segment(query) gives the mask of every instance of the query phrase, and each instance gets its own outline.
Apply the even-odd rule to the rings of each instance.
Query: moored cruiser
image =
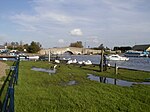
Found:
[[[148,52],[138,51],[128,50],[130,51],[125,52],[124,56],[129,57],[148,57],[149,53]]]

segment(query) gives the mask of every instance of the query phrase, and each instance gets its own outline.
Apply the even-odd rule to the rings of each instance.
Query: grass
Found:
[[[111,68],[106,72],[102,73],[98,72],[98,67],[89,66],[85,66],[81,67],[73,65],[68,65],[60,64],[57,69],[57,73],[54,75],[49,75],[48,73],[38,72],[30,70],[32,66],[40,67],[44,68],[48,68],[53,65],[46,62],[21,62],[20,64],[18,85],[15,88],[15,108],[16,112],[117,112],[121,111],[130,112],[150,112],[150,85],[137,85],[130,87],[124,87],[108,84],[100,83],[95,81],[91,81],[87,79],[87,73],[90,73],[98,75],[111,77],[115,77],[132,81],[142,81],[150,77],[150,72],[134,71],[120,69],[118,75],[114,75],[113,69]],[[72,86],[66,85],[62,85],[62,83],[66,83],[71,80],[76,80],[77,84]]]
[[[0,89],[1,87],[0,92],[0,110],[1,112],[2,104],[3,102],[7,92],[9,83],[10,77],[9,78],[8,75],[10,70],[11,69],[6,69],[6,76],[1,77],[0,80]],[[7,63],[8,66],[14,65],[12,64],[15,62],[11,61],[8,61],[4,63]],[[8,80],[6,80],[7,78],[8,77]],[[5,83],[5,84],[4,85],[4,83]]]

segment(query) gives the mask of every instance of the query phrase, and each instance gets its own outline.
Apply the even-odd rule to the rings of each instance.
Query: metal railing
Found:
[[[9,73],[2,86],[0,92],[0,97],[2,97],[2,94],[6,88],[6,92],[3,99],[0,103],[0,112],[14,112],[14,87],[17,83],[18,79],[19,63],[20,61],[18,58],[18,60],[14,62],[13,66],[11,66]]]

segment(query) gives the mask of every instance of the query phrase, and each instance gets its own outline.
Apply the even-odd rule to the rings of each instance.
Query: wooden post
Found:
[[[116,62],[115,64],[115,73],[117,76],[118,72],[118,68]]]
[[[50,57],[51,53],[50,55],[51,52],[49,50],[49,59],[48,57],[49,60],[48,61],[50,62]]]
[[[114,85],[118,84],[117,83],[117,79],[114,79]]]
[[[105,54],[104,57],[104,71],[107,71],[107,62]]]
[[[103,57],[104,53],[102,49],[101,51],[101,56],[100,67],[100,71],[103,72],[103,61],[104,61]]]

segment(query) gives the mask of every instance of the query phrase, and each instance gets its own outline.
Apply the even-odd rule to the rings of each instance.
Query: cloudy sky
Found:
[[[135,44],[150,44],[150,0],[0,0],[0,44],[3,44],[5,42],[18,41],[18,42],[22,41],[25,43],[29,43],[32,41],[36,41],[41,43],[44,48],[55,47],[59,47],[68,46],[71,42],[82,41],[84,45],[92,47],[99,46],[102,42],[106,46],[111,48],[114,46],[122,46],[129,45],[133,46]]]

